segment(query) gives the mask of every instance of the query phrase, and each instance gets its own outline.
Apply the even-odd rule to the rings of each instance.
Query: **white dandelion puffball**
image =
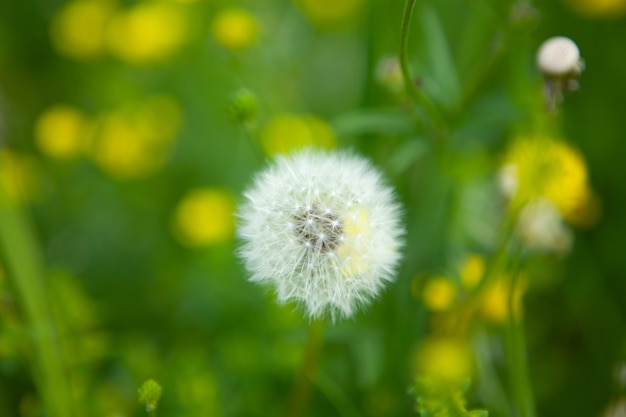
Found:
[[[544,41],[537,52],[537,64],[540,70],[546,74],[558,76],[580,71],[582,68],[582,63],[578,46],[569,38],[561,36],[557,36]]]
[[[393,280],[395,268],[399,260],[402,230],[400,223],[400,206],[395,202],[393,190],[384,184],[382,176],[367,160],[349,153],[316,151],[311,149],[287,156],[279,156],[274,163],[257,176],[253,185],[245,194],[246,201],[239,211],[238,235],[244,242],[239,252],[252,276],[249,281],[275,286],[278,302],[295,301],[304,306],[310,317],[317,318],[329,313],[334,320],[337,316],[349,317],[361,306],[375,298],[387,281]]]

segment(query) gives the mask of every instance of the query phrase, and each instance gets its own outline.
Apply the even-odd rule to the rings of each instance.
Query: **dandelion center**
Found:
[[[333,251],[339,247],[343,240],[343,226],[337,214],[329,209],[323,209],[318,206],[314,205],[304,209],[300,213],[295,216],[294,230],[301,242],[309,249],[321,252],[328,252]]]

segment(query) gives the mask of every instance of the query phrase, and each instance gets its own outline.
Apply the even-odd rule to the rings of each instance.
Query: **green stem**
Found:
[[[297,378],[287,407],[285,411],[285,417],[299,417],[303,415],[309,403],[311,394],[311,382],[315,377],[319,354],[322,347],[324,322],[321,320],[315,320],[309,325],[309,330],[305,354],[300,372]]]
[[[9,277],[15,290],[28,327],[34,350],[34,378],[48,416],[53,417],[71,417],[75,415],[68,377],[62,358],[62,353],[45,286],[43,266],[34,236],[27,219],[15,199],[8,196],[5,190],[0,187],[0,246]]]
[[[313,382],[320,391],[335,408],[338,416],[343,417],[363,417],[356,406],[351,401],[347,394],[343,392],[340,386],[332,380],[330,376],[326,375],[322,370],[318,370],[318,371],[313,379]]]
[[[458,304],[454,312],[455,316],[459,318],[455,324],[457,333],[465,333],[468,329],[474,316],[478,311],[484,299],[484,295],[494,281],[498,279],[506,268],[510,250],[514,235],[518,210],[511,209],[504,220],[501,227],[499,234],[497,250],[488,259],[481,278],[477,287],[473,289],[471,295],[463,301]]]
[[[508,309],[509,321],[508,325],[510,369],[511,373],[511,384],[516,401],[519,414],[522,417],[536,417],[532,387],[530,379],[522,314],[521,307],[521,296],[518,291],[522,252],[521,248],[518,248],[512,258],[510,284],[508,299]]]
[[[441,126],[443,120],[438,110],[432,101],[424,94],[422,90],[417,87],[408,62],[408,44],[412,14],[415,4],[415,0],[406,0],[404,10],[401,27],[400,51],[399,58],[406,89],[409,95],[418,106],[422,106],[433,120],[437,126]]]
[[[248,124],[244,123],[242,126],[242,129],[247,140],[255,155],[260,161],[264,161],[266,157],[265,153],[259,141],[252,132],[252,128]]]

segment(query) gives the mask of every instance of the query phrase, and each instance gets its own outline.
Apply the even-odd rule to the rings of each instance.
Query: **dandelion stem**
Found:
[[[401,27],[400,52],[399,57],[402,73],[407,91],[412,99],[418,106],[422,106],[437,125],[442,125],[442,118],[438,110],[432,101],[417,86],[409,65],[408,58],[408,44],[412,14],[416,0],[406,0],[404,10]]]
[[[305,354],[300,372],[294,385],[288,405],[285,412],[285,417],[298,417],[303,415],[308,405],[310,399],[312,386],[311,383],[315,376],[319,354],[323,341],[323,336],[324,322],[321,320],[313,320],[310,324]]]
[[[509,318],[508,329],[508,335],[509,341],[508,346],[510,362],[511,378],[511,383],[515,400],[518,410],[519,416],[524,417],[535,417],[536,415],[527,359],[523,321],[521,311],[518,288],[521,265],[522,252],[522,248],[517,248],[514,253],[511,264],[510,285],[508,297],[508,314]]]

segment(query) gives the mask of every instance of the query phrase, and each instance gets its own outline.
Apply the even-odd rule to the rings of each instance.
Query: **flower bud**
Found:
[[[230,115],[235,122],[244,124],[252,122],[255,120],[258,114],[259,107],[256,95],[243,87],[234,93],[231,99],[229,110]]]

